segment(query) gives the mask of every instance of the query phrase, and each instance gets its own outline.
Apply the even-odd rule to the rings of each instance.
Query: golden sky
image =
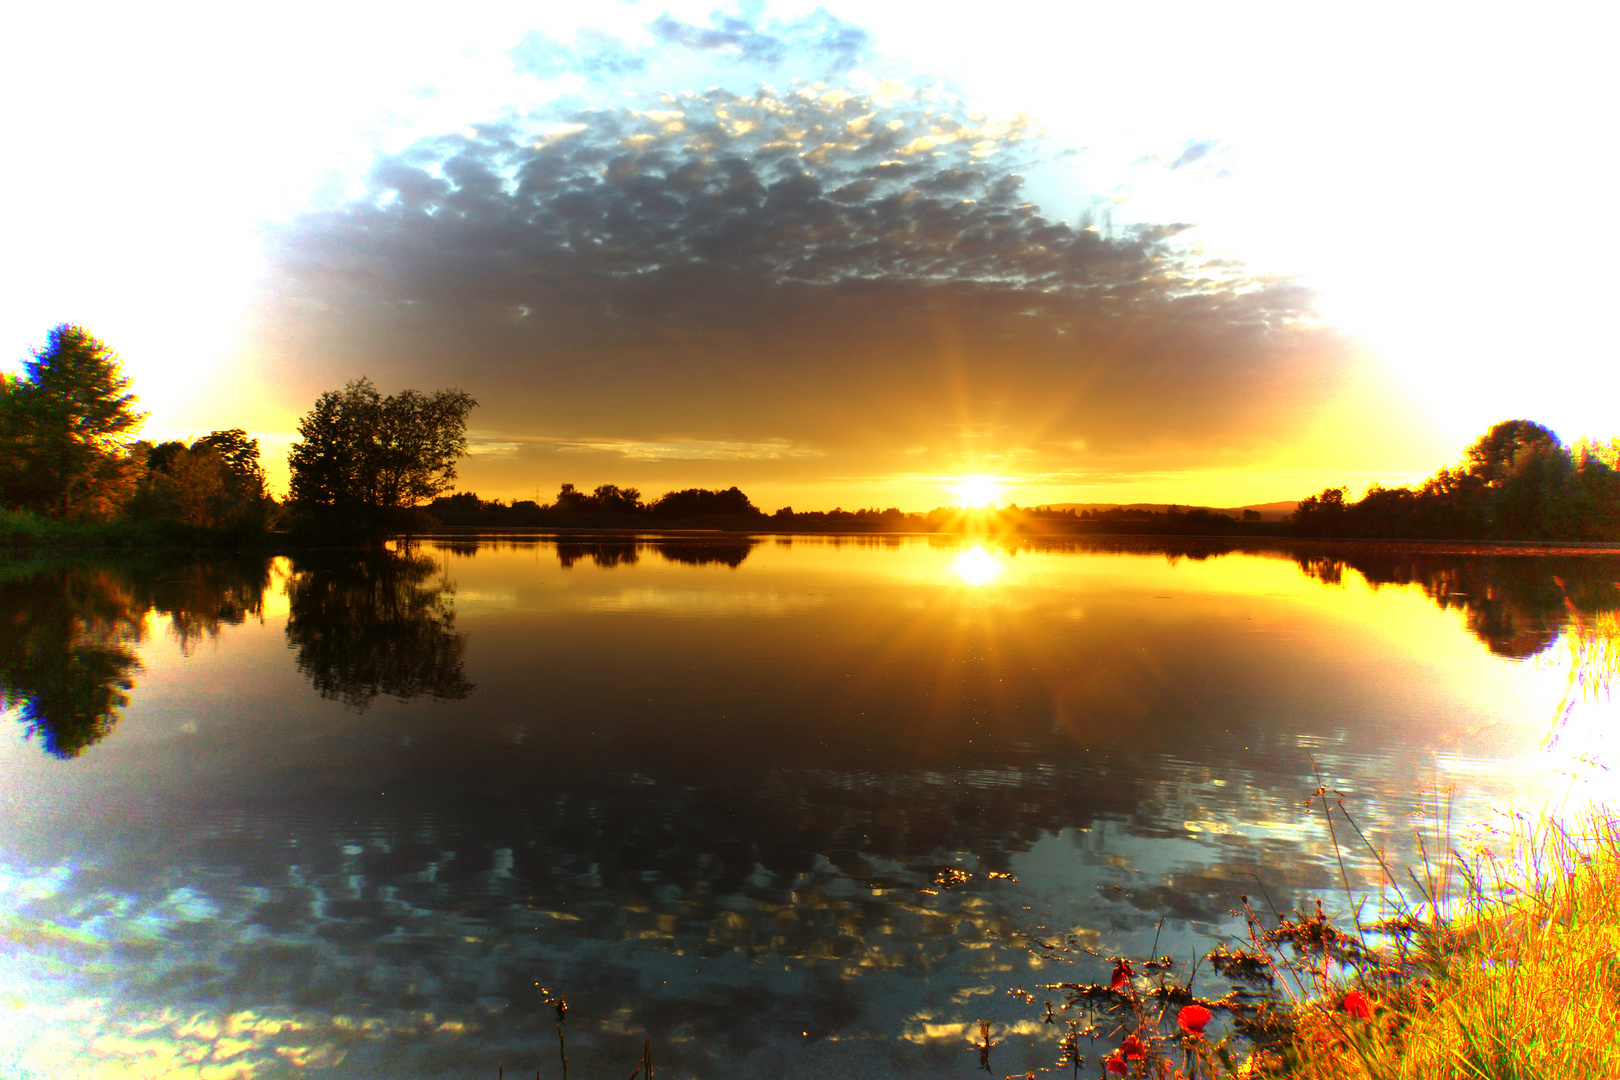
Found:
[[[1534,20],[1405,8],[1157,5],[1060,15],[1042,5],[681,6],[617,4],[479,6],[460,14],[395,6],[220,12],[69,7],[19,20],[6,104],[16,144],[36,146],[40,166],[0,179],[14,206],[1,333],[18,359],[57,321],[81,322],[121,351],[161,437],[241,425],[260,437],[274,483],[299,417],[321,391],[366,374],[383,390],[460,386],[480,400],[461,486],[489,497],[550,497],[561,482],[667,488],[739,484],[765,509],[946,504],[960,475],[998,475],[1011,502],[1168,501],[1227,505],[1295,498],[1329,484],[1420,479],[1495,420],[1524,415],[1572,437],[1607,434],[1620,363],[1606,325],[1614,228],[1600,178],[1600,60],[1580,11],[1538,7]],[[77,78],[54,78],[44,43],[74,40]]]

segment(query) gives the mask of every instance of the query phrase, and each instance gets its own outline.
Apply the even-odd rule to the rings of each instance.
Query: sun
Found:
[[[994,506],[1005,493],[1005,488],[998,477],[991,475],[972,475],[959,478],[947,485],[959,505],[966,507]]]

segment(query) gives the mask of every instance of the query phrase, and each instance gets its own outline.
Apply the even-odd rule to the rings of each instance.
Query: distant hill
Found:
[[[1194,506],[1190,504],[1165,504],[1143,503],[1122,504],[1114,503],[1048,503],[1030,504],[1029,508],[1041,506],[1054,510],[1073,510],[1077,513],[1084,510],[1098,511],[1114,509],[1138,510],[1164,512],[1172,505],[1183,511],[1203,509],[1234,517],[1241,517],[1243,510],[1255,510],[1261,513],[1263,520],[1271,521],[1287,519],[1294,511],[1298,502],[1291,500],[1227,508]]]

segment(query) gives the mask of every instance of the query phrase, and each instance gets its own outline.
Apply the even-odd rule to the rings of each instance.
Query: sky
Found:
[[[1326,486],[1421,481],[1495,421],[1524,416],[1573,438],[1615,435],[1620,362],[1610,325],[1615,287],[1611,91],[1602,75],[1614,19],[1597,5],[1158,4],[578,3],[563,5],[35,6],[0,16],[0,77],[6,133],[0,358],[15,366],[55,323],[78,322],[119,350],[158,439],[242,426],[260,439],[273,487],[285,486],[285,452],[317,395],[364,375],[385,392],[458,386],[478,399],[458,486],[486,497],[551,499],[560,483],[665,489],[741,485],[763,509],[946,505],[962,476],[998,476],[1002,501],[1245,504],[1297,498]]]

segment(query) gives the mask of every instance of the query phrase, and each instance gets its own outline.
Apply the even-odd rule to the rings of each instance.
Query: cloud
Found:
[[[937,93],[885,85],[813,83],[782,90],[647,95],[634,104],[529,116],[423,140],[376,163],[366,197],[299,219],[275,238],[277,338],[301,358],[304,377],[336,384],[362,370],[385,382],[463,385],[481,399],[480,425],[514,440],[541,439],[656,459],[683,447],[793,447],[773,460],[781,468],[913,469],[923,445],[944,470],[956,454],[1039,459],[1031,468],[1073,469],[1079,444],[1087,461],[1177,469],[1216,446],[1224,456],[1285,439],[1332,392],[1348,346],[1310,318],[1310,295],[1291,282],[1254,276],[1229,260],[1203,259],[1178,224],[1104,229],[1049,219],[1024,196],[1021,169],[1050,150],[1026,120],[990,120]],[[769,49],[723,19],[692,47]]]
[[[752,12],[718,11],[709,15],[708,26],[685,22],[665,13],[645,25],[651,43],[638,48],[598,30],[580,30],[571,46],[531,29],[508,54],[517,70],[547,80],[573,74],[593,83],[614,83],[649,72],[655,65],[677,63],[683,58],[700,58],[709,65],[723,64],[744,71],[750,84],[759,76],[780,74],[785,67],[795,75],[811,79],[834,76],[853,69],[865,60],[872,44],[868,32],[821,9],[795,19],[761,18]]]
[[[601,80],[615,79],[645,71],[648,59],[617,39],[594,29],[581,31],[574,46],[567,46],[531,29],[509,54],[518,70],[543,79],[550,79],[569,74],[578,74],[587,78]]]
[[[747,443],[685,440],[672,442],[655,443],[611,439],[598,441],[563,442],[556,444],[556,449],[566,452],[590,452],[615,454],[624,459],[638,461],[707,461],[774,460],[789,458],[821,457],[823,452],[813,448],[796,446],[781,440],[758,443]]]
[[[1169,164],[1168,169],[1177,170],[1204,159],[1218,144],[1217,140],[1188,141],[1180,155]]]
[[[846,71],[860,63],[871,42],[866,31],[823,10],[792,20],[772,19],[762,25],[742,15],[717,12],[711,15],[708,28],[682,22],[665,13],[648,26],[659,43],[728,55],[739,60],[767,66],[778,66],[795,53],[822,59],[828,73]]]

